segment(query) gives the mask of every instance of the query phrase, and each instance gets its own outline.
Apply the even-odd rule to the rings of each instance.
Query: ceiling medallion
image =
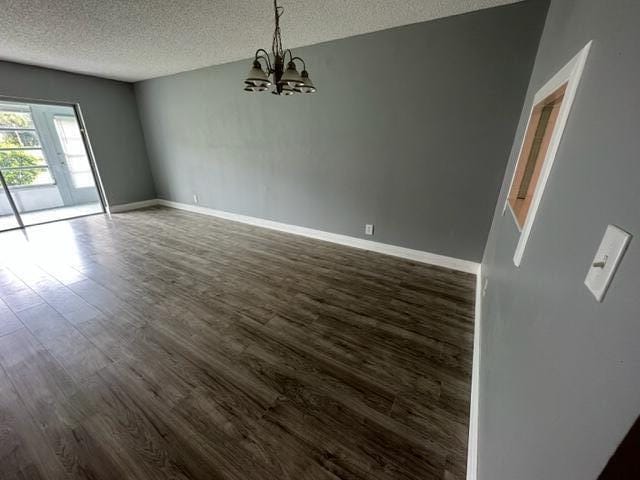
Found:
[[[275,85],[272,93],[278,95],[292,95],[296,93],[315,93],[316,89],[309,77],[304,60],[299,57],[294,57],[290,49],[284,50],[282,44],[279,22],[284,9],[276,4],[278,0],[274,0],[275,18],[275,29],[273,37],[271,56],[273,56],[273,62],[265,49],[257,49],[252,67],[246,80],[244,90],[248,92],[259,92],[268,91],[270,86]],[[300,74],[296,67],[296,61],[301,62],[303,70]],[[285,64],[287,53],[290,57],[285,70]],[[265,68],[262,67],[261,60],[265,63]],[[273,75],[273,82],[269,77]]]

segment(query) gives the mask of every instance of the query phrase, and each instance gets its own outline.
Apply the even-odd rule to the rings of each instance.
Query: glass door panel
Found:
[[[5,192],[5,188],[0,185],[0,232],[3,231],[18,228],[21,226],[18,221],[17,217],[15,215],[11,206],[9,197]]]
[[[98,201],[95,185],[95,181],[80,129],[76,117],[71,115],[53,114],[53,122],[64,159],[71,193],[76,203],[84,203]]]

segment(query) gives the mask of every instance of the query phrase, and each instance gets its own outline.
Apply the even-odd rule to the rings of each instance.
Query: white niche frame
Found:
[[[521,156],[526,136],[534,109],[539,103],[566,84],[566,89],[557,119],[541,169],[526,219],[522,228],[513,259],[515,266],[519,267],[521,263],[527,241],[530,235],[537,211],[564,131],[591,46],[593,41],[589,41],[582,49],[535,94],[522,140],[512,178],[507,191],[503,213],[508,209],[512,211],[515,224],[519,225],[514,214],[509,205],[509,195],[516,177],[517,163]]]

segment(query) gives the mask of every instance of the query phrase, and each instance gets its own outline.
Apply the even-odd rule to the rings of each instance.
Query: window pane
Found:
[[[86,172],[74,173],[72,177],[73,183],[75,188],[80,188],[93,187],[95,186],[93,177],[92,172]]]
[[[37,175],[35,179],[31,185],[37,185],[54,184],[55,182],[50,172],[49,168],[38,168],[37,171]]]
[[[62,116],[56,115],[54,121],[55,121],[56,129],[64,151],[66,155],[85,155],[85,149],[82,137],[76,118],[72,116]]]
[[[0,110],[0,127],[7,128],[35,128],[29,111],[18,111],[20,110],[25,110],[16,108],[16,112],[12,109],[4,109]]]
[[[12,131],[4,131],[0,133],[0,148],[6,148],[21,147],[21,141],[16,132]]]
[[[40,145],[39,139],[35,131],[18,131],[17,134],[23,147],[39,147]]]
[[[40,146],[38,137],[34,131],[0,131],[0,148],[13,148],[36,147]]]
[[[86,155],[77,155],[73,156],[67,156],[67,164],[69,169],[72,173],[79,172],[83,172],[90,171],[90,167]]]
[[[92,172],[86,155],[81,155],[77,156],[67,156],[67,165],[75,188],[93,187],[95,185]]]
[[[13,187],[37,185],[55,184],[48,167],[33,167],[31,168],[18,168],[0,169],[4,176],[8,186]]]
[[[10,150],[0,151],[0,168],[24,167],[37,166],[46,166],[47,164],[41,149],[34,149],[32,150]]]

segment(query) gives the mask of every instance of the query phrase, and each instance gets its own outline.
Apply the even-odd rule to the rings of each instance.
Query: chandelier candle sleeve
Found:
[[[248,92],[261,92],[269,90],[273,86],[272,94],[289,96],[297,93],[315,93],[316,89],[310,78],[303,59],[292,54],[291,50],[283,49],[279,22],[284,9],[276,4],[278,0],[274,0],[275,20],[275,29],[272,44],[271,55],[264,49],[258,49],[248,76],[245,82],[244,90]],[[296,63],[300,61],[303,69],[299,74]],[[290,57],[284,69],[287,53]]]

